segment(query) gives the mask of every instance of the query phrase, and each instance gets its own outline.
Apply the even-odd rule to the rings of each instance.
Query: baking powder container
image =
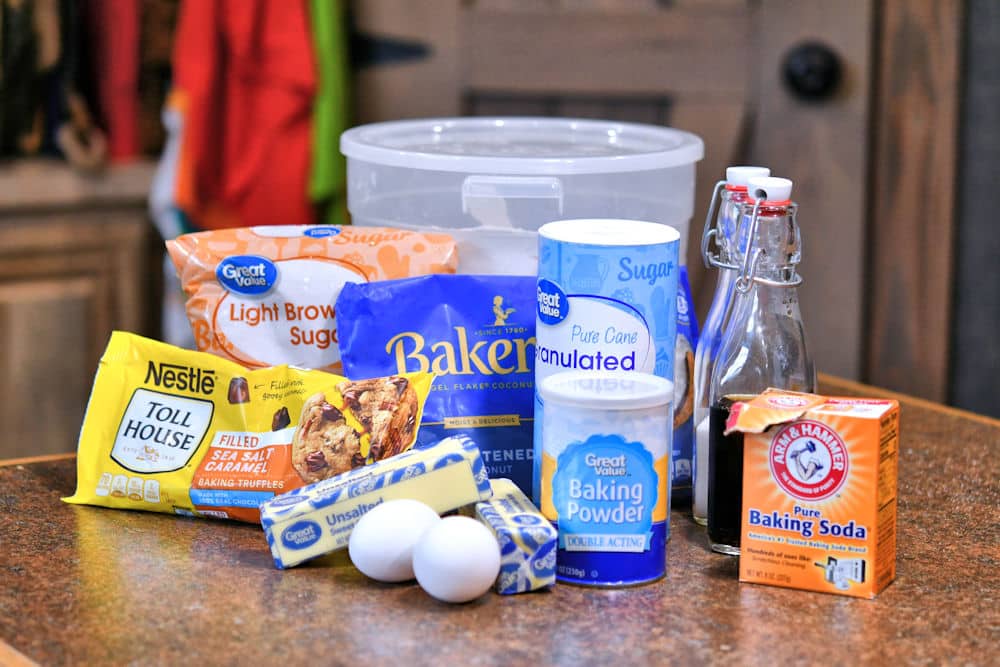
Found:
[[[669,380],[648,373],[568,371],[551,375],[542,380],[539,389],[545,405],[542,448],[541,511],[559,530],[556,575],[560,581],[593,586],[625,586],[653,581],[665,575],[666,545],[669,535],[673,385]]]
[[[677,321],[677,297],[680,233],[668,225],[626,219],[581,219],[550,222],[539,229],[539,268],[536,292],[536,325],[534,462],[533,499],[539,501],[542,432],[545,404],[537,389],[541,381],[555,373],[574,370],[597,371],[629,371],[651,373],[673,382]]]

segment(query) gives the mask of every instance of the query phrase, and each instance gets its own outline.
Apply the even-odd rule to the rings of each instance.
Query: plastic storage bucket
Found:
[[[341,150],[347,158],[348,206],[354,224],[448,232],[457,239],[461,272],[534,275],[537,267],[537,229],[549,221],[572,218],[617,218],[645,220],[671,225],[681,232],[681,258],[685,251],[694,204],[695,163],[703,157],[703,143],[697,135],[665,127],[594,120],[510,117],[506,118],[472,117],[397,121],[365,125],[348,130],[341,136]]]

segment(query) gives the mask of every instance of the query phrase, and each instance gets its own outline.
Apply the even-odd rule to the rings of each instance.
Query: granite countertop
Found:
[[[673,511],[666,579],[630,589],[600,590],[560,585],[547,592],[513,596],[488,595],[472,603],[452,607],[432,600],[416,584],[384,585],[367,581],[341,553],[286,572],[275,569],[259,526],[69,505],[59,501],[75,487],[75,459],[69,457],[0,466],[0,663],[83,664],[398,664],[634,664],[639,663],[822,664],[983,664],[995,661],[1000,632],[1000,520],[1000,422],[901,396],[902,411],[899,495],[897,578],[876,600],[869,600],[737,583],[737,560],[709,552],[704,532],[682,511]],[[877,395],[876,390],[826,378],[826,393]]]

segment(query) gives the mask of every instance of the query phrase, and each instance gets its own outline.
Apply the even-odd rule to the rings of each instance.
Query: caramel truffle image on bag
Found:
[[[306,400],[292,443],[292,463],[302,479],[307,482],[315,482],[400,453],[413,442],[418,410],[418,397],[407,378],[398,376],[343,383],[337,385],[345,408],[363,428],[361,432],[349,424],[343,410],[328,402],[324,393],[317,393]],[[362,454],[362,437],[366,432],[370,438],[367,456]]]

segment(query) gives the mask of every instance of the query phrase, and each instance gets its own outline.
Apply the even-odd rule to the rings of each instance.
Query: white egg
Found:
[[[418,583],[430,595],[442,601],[456,603],[469,601],[479,597],[489,590],[498,576],[500,565],[500,551],[498,543],[491,531],[476,520],[461,516],[451,516],[443,519],[432,526],[421,536],[413,552],[413,569]]]
[[[441,520],[437,512],[422,502],[408,499],[389,500],[373,508],[361,517],[350,534],[348,546],[349,555],[355,566],[368,577],[382,582],[395,582],[406,581],[414,578],[413,564],[413,553],[414,547],[421,535],[433,525]]]

